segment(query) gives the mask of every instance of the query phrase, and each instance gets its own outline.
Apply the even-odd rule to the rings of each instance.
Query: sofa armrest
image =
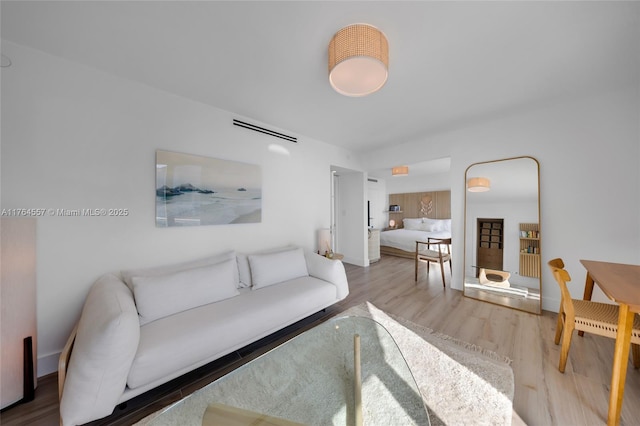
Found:
[[[60,404],[61,421],[63,425],[72,425],[83,424],[111,414],[125,389],[128,374],[139,343],[140,329],[138,315],[131,290],[117,276],[109,274],[101,277],[92,286],[86,299],[77,327],[77,331],[67,366],[66,377],[61,385],[62,393]]]
[[[63,391],[68,365],[76,336],[78,327],[78,324],[76,324],[73,329],[63,349],[59,358],[58,367],[58,390],[59,402],[62,398]]]
[[[333,260],[312,252],[305,251],[305,256],[307,264],[307,268],[310,275],[333,284],[337,287],[337,299],[340,300],[344,299],[349,293],[348,283],[344,266],[340,260]]]

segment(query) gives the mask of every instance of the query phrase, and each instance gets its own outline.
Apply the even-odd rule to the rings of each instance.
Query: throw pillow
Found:
[[[403,227],[407,230],[421,230],[422,225],[423,221],[422,218],[404,218],[403,221]]]
[[[297,278],[309,275],[303,249],[299,248],[281,252],[253,255],[248,255],[251,271],[253,289],[264,287]]]
[[[132,291],[133,291],[132,277],[150,276],[159,276],[204,266],[223,262],[230,259],[235,259],[236,254],[235,251],[229,251],[216,255],[185,262],[148,268],[127,270],[120,271],[123,280]]]
[[[212,265],[195,268],[159,276],[152,276],[132,277],[135,298],[141,325],[180,312],[200,306],[233,297],[239,294],[237,287],[237,268],[235,259]]]
[[[444,231],[444,225],[442,220],[436,219],[424,218],[423,221],[425,226],[431,228],[430,231],[435,232],[436,232]]]
[[[237,253],[237,259],[239,275],[239,287],[249,287],[252,285],[251,270],[248,258],[250,254],[244,253]],[[256,255],[260,254],[264,254],[273,253],[291,250],[297,247],[293,246],[284,246],[286,247],[281,247],[260,251],[252,254]]]

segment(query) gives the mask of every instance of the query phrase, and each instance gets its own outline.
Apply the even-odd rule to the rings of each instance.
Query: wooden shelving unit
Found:
[[[479,273],[480,268],[499,270],[503,270],[503,239],[504,219],[493,219],[477,218],[478,237],[477,242],[477,267],[476,274]]]
[[[520,233],[520,244],[519,267],[519,271],[520,275],[529,277],[538,278],[540,277],[541,260],[540,251],[540,240],[539,223],[520,223],[519,227]]]

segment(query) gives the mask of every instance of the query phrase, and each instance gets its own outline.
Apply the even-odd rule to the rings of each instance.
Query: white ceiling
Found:
[[[13,2],[1,1],[1,37],[15,42],[248,117],[281,129],[360,152],[405,142],[457,127],[595,91],[640,84],[640,2],[455,2],[451,1],[375,2],[242,1],[226,2],[209,1]],[[329,87],[327,72],[327,45],[334,32],[356,21],[375,25],[386,33],[390,48],[389,80],[380,92],[363,98],[350,98],[338,94]]]

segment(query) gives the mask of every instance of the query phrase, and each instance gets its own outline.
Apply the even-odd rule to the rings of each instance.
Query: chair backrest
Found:
[[[447,253],[450,254],[450,246],[452,243],[452,239],[450,238],[442,238],[444,239],[429,237],[427,241],[429,249],[431,245],[438,245],[438,247],[437,251],[442,252],[442,245],[446,246]]]
[[[561,289],[561,308],[568,318],[573,319],[575,313],[571,296],[566,283],[571,281],[571,278],[569,274],[564,268],[564,263],[560,257],[549,261],[548,264],[554,277]]]
[[[451,239],[436,239],[429,236],[427,242],[421,241],[416,241],[416,250],[415,255],[417,260],[428,260],[434,262],[445,262],[450,260],[451,252],[450,254],[449,244],[451,244]],[[420,251],[420,245],[425,245],[428,251],[424,252]],[[445,254],[441,249],[441,245],[446,245],[447,251]],[[437,245],[438,247],[436,251],[435,248],[431,247]]]

